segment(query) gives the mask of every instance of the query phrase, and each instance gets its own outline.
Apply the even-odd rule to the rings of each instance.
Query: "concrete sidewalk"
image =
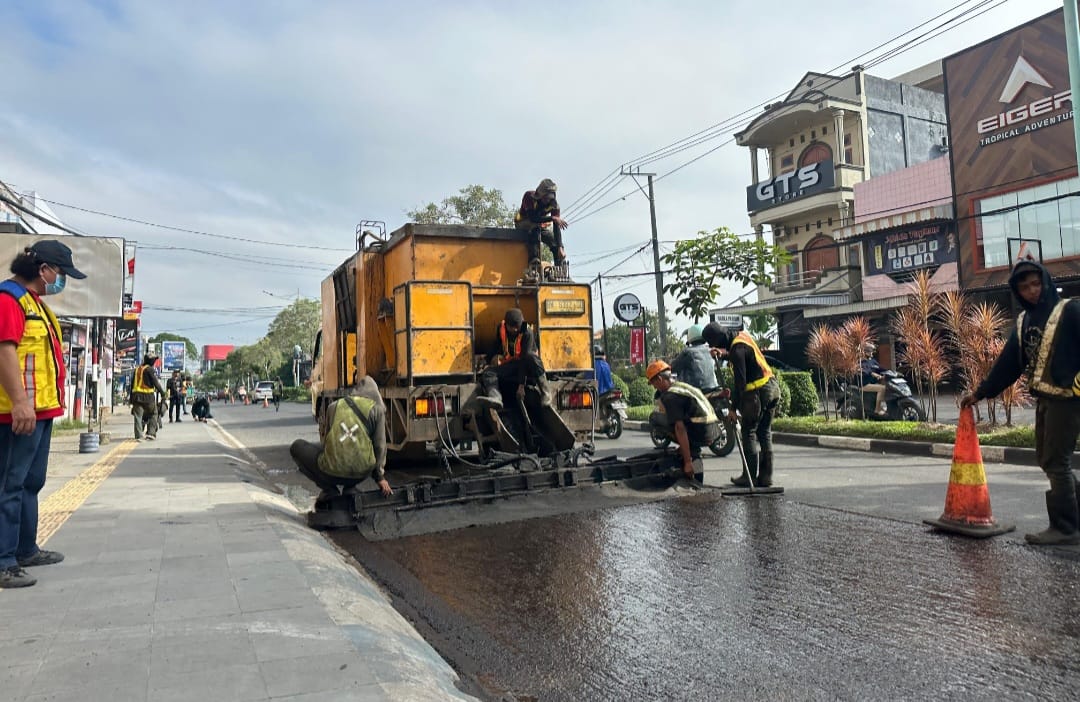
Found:
[[[214,426],[192,422],[165,425],[155,442],[134,442],[127,414],[107,423],[114,440],[96,453],[78,454],[78,435],[55,437],[47,489],[42,495],[42,531],[49,547],[67,555],[63,564],[32,569],[39,582],[31,588],[0,591],[0,698],[6,702],[186,700],[472,700],[456,688],[457,675],[391,605],[378,586],[318,533],[308,529],[294,507],[266,485],[243,451]]]

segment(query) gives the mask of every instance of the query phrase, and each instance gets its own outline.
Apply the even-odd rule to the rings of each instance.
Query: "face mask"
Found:
[[[46,282],[45,291],[44,295],[56,295],[63,291],[66,285],[67,276],[60,272],[53,283]]]

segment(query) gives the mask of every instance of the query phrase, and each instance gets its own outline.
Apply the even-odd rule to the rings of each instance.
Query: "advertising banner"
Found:
[[[118,372],[130,371],[138,365],[139,360],[137,355],[138,337],[138,326],[136,320],[124,320],[117,323],[115,344],[116,352],[115,359]]]
[[[630,364],[645,363],[645,327],[632,327],[630,330]]]
[[[161,341],[162,353],[162,360],[163,368],[168,371],[178,370],[183,371],[185,366],[186,344],[181,341]]]
[[[865,242],[866,275],[899,275],[943,264],[956,262],[958,253],[956,237],[945,225],[937,224],[871,235]]]
[[[69,279],[63,294],[50,298],[48,305],[58,317],[120,317],[122,313],[123,257],[124,240],[119,238],[6,234],[0,238],[0,259],[9,262],[26,247],[43,240],[59,240],[71,249],[75,267],[87,275],[85,279]]]
[[[771,179],[747,187],[747,211],[752,213],[810,195],[826,191],[835,186],[835,169],[833,160],[829,159],[804,166],[794,171],[779,175]]]

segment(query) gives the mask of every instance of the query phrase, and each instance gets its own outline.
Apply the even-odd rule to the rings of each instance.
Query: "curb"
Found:
[[[810,447],[816,447],[901,455],[951,457],[953,452],[953,444],[824,435],[785,433],[775,432],[773,436],[774,443]],[[1023,465],[1038,466],[1035,449],[992,446],[982,446],[981,450],[984,463],[1003,463]],[[624,429],[648,432],[648,422],[628,421],[624,423]]]

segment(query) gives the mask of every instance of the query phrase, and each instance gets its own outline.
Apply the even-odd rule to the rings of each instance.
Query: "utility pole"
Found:
[[[653,256],[655,285],[656,289],[658,322],[659,328],[661,356],[667,357],[668,353],[667,342],[668,338],[663,286],[663,276],[660,266],[660,262],[653,183],[654,173],[641,173],[639,168],[636,172],[623,170],[619,171],[621,175],[638,176],[643,175],[648,177],[648,192],[645,193],[650,205],[651,237]],[[640,191],[642,186],[638,185]]]

